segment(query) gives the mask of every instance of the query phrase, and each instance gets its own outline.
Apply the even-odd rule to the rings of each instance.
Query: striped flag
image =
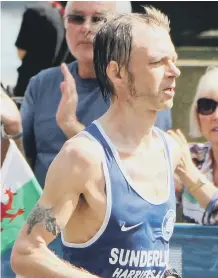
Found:
[[[5,159],[3,165],[1,169],[1,253],[3,253],[13,245],[22,227],[27,219],[30,212],[35,205],[39,198],[42,192],[42,190],[35,177],[31,169],[21,153],[13,140],[10,140],[10,145]]]

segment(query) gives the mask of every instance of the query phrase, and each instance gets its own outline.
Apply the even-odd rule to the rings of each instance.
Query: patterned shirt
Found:
[[[193,161],[198,169],[204,174],[205,174],[208,179],[213,182],[213,177],[212,156],[211,143],[209,142],[205,142],[207,143],[198,143],[190,144],[190,150],[192,157]],[[205,209],[201,207],[201,206],[195,198],[189,193],[187,189],[183,190],[182,198],[183,214],[184,222],[194,223],[205,224],[203,223],[202,223],[202,219],[205,212]]]

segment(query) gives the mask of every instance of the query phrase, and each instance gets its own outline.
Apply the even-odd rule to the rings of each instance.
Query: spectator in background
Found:
[[[217,80],[218,74],[218,66],[213,68],[209,68],[201,78],[197,87],[197,90],[192,105],[190,113],[190,136],[193,138],[205,137],[206,141],[205,143],[195,143],[189,144],[190,151],[193,161],[196,166],[209,180],[213,182],[214,186],[218,187],[218,104],[218,84]],[[207,221],[205,218],[205,210],[185,187],[182,194],[183,221],[188,223],[211,224],[216,220]],[[216,215],[218,222],[218,215],[217,210]]]
[[[15,45],[17,48],[18,55],[21,61],[21,65],[18,69],[18,79],[14,91],[15,96],[23,96],[30,78],[42,70],[54,66],[59,65],[66,57],[67,50],[65,40],[65,33],[63,21],[64,9],[66,2],[64,1],[55,1],[51,2],[47,1],[40,1],[38,2],[29,4],[24,13],[19,33]]]

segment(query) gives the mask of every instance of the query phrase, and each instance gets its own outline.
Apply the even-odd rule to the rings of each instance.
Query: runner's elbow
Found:
[[[21,274],[21,270],[23,267],[22,263],[23,261],[21,259],[21,254],[19,252],[18,253],[14,247],[11,254],[10,262],[11,266],[11,267],[14,272],[14,273],[19,274]]]
[[[35,248],[31,247],[31,244],[27,242],[20,239],[18,239],[15,243],[12,250],[10,261],[12,270],[17,274],[18,274],[25,277],[27,275],[28,271],[28,269],[31,269],[31,265],[38,252],[36,252]]]
[[[12,250],[10,261],[12,270],[17,274],[22,275],[24,274],[25,266],[23,266],[27,263],[27,259],[25,254],[20,252],[22,251],[15,245]]]

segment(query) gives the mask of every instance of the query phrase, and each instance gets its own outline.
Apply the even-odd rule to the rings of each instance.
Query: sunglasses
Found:
[[[69,14],[71,15],[67,15],[66,17],[68,21],[68,23],[72,23],[78,25],[83,25],[86,20],[88,16],[81,15],[75,14]],[[105,20],[106,19],[102,16],[92,16],[91,18],[91,22],[94,24],[96,24],[100,22]]]
[[[218,102],[212,99],[208,98],[200,98],[199,100],[198,98],[197,105],[197,112],[202,115],[210,115],[214,113],[217,107],[218,103]]]

